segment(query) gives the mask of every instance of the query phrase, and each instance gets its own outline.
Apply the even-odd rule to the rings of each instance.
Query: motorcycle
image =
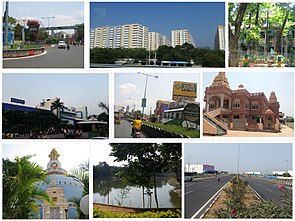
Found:
[[[140,129],[134,129],[133,138],[140,138],[141,134],[141,133]]]
[[[220,178],[217,178],[217,181],[220,182]]]

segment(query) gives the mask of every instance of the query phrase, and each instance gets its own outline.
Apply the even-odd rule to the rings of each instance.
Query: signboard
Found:
[[[23,100],[16,98],[11,98],[11,102],[15,103],[24,104],[25,104],[25,100]]]
[[[198,105],[196,104],[188,104],[184,107],[183,116],[184,119],[194,123],[199,124],[200,109]]]
[[[194,97],[195,99],[197,96],[197,83],[187,82],[174,81],[173,88],[173,97],[176,96]]]
[[[142,98],[142,102],[141,107],[146,107],[146,98]]]

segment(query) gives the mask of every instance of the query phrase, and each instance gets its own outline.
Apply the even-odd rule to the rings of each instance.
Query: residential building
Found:
[[[90,47],[93,48],[97,47],[102,48],[144,48],[148,49],[148,28],[140,24],[126,24],[124,25],[114,26],[98,27],[93,30],[91,30],[90,35]]]
[[[214,165],[197,164],[186,164],[185,167],[185,172],[195,172],[199,174],[199,173],[201,174],[202,173],[206,173],[208,171],[214,171],[215,169]]]
[[[214,48],[216,50],[223,50],[224,52],[225,48],[225,27],[221,26],[218,26],[217,29],[215,37]]]
[[[169,46],[170,44],[170,40],[164,35],[159,34],[161,33],[153,32],[149,32],[148,49],[150,51],[156,51],[159,47],[160,46],[165,45]]]
[[[171,43],[172,47],[174,47],[178,45],[180,46],[184,44],[184,43],[188,43],[196,47],[196,45],[192,36],[190,32],[186,29],[182,30],[172,30],[172,34]]]

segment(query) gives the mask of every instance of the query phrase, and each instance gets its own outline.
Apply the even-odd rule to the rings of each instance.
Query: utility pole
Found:
[[[9,14],[8,16],[9,4],[7,0],[6,4],[5,15],[5,37],[4,42],[5,46],[8,46],[8,22]]]

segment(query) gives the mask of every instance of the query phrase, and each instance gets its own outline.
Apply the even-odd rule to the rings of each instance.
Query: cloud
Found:
[[[128,95],[136,95],[140,92],[139,91],[134,84],[130,83],[125,83],[127,84],[120,85],[119,88],[121,94]]]

